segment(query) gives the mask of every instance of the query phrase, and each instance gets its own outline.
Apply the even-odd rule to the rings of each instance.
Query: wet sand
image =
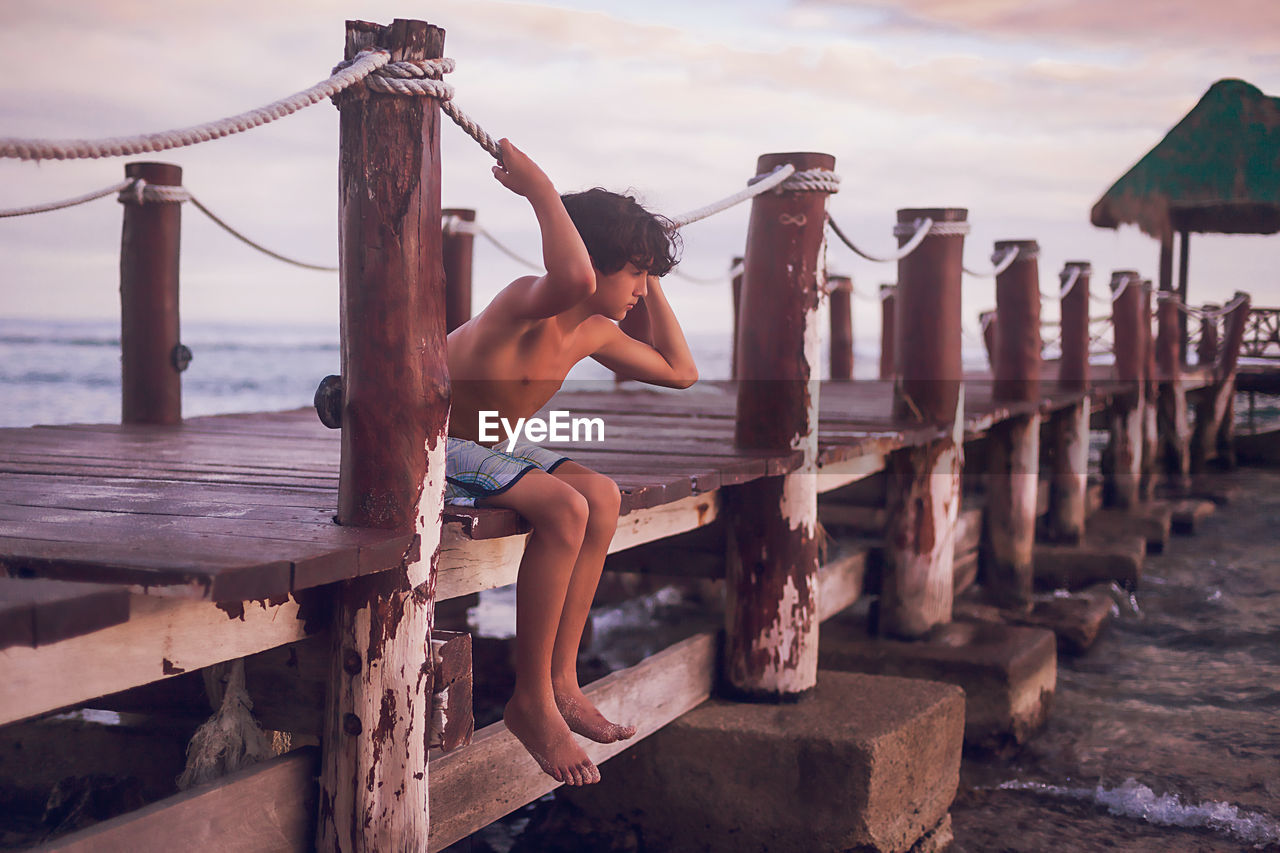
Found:
[[[1123,607],[1088,654],[1073,658],[1060,654],[1057,691],[1047,727],[1014,757],[965,757],[960,790],[953,806],[954,853],[994,853],[1005,851],[1207,851],[1280,850],[1280,469],[1245,468],[1220,478],[1236,489],[1229,506],[1222,507],[1191,537],[1172,537],[1165,554],[1149,556],[1134,607]],[[1123,815],[1116,815],[1094,795],[1099,785]],[[1186,827],[1157,825],[1152,819],[1193,823]]]

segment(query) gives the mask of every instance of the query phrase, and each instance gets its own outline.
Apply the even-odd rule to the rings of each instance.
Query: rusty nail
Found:
[[[360,718],[354,714],[349,713],[344,716],[343,724],[343,728],[346,733],[353,736],[361,734],[362,730],[362,724]]]

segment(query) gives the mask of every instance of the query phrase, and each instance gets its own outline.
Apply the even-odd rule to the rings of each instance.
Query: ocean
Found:
[[[1280,473],[1237,472],[1238,499],[1212,518],[1197,538],[1171,542],[1170,553],[1153,559],[1139,591],[1118,596],[1112,625],[1091,653],[1059,663],[1059,692],[1047,731],[1012,758],[967,759],[953,813],[957,851],[1221,850],[1280,849],[1280,576],[1280,550],[1273,523],[1280,511]],[[307,407],[320,379],[339,370],[338,329],[319,326],[185,323],[183,340],[195,357],[182,379],[186,416]],[[40,423],[117,422],[120,416],[119,322],[0,319],[0,385],[5,391],[0,426],[19,427]],[[602,672],[628,665],[707,623],[706,592],[684,586],[637,587],[631,596],[609,595],[594,609],[591,658]],[[550,801],[533,804],[469,841],[468,850],[571,849],[572,838],[526,832],[531,822],[541,825]],[[468,615],[472,629],[498,642],[512,633],[514,605],[512,589],[487,592]],[[724,378],[729,372],[728,336],[708,333],[689,337],[704,378]],[[858,377],[876,371],[876,342],[859,343],[855,361]],[[606,377],[604,369],[589,364],[574,374],[583,380]],[[981,366],[982,352],[966,348],[967,366]]]

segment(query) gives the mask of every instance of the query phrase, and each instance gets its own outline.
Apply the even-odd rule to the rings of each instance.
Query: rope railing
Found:
[[[857,247],[828,213],[826,221],[832,231],[851,251],[869,261],[880,263],[895,262],[908,256],[920,245],[929,234],[934,223],[931,218],[917,218],[912,224],[915,230],[908,241],[895,252],[889,255],[880,256],[871,254]]]
[[[989,271],[977,271],[962,265],[962,271],[977,278],[994,278],[1003,272],[1017,260],[1020,254],[1019,246],[1009,246],[1001,253],[993,253],[991,257],[993,268]],[[1029,254],[1023,258],[1029,260],[1036,255]]]
[[[133,183],[133,179],[126,179],[108,187],[68,199],[23,207],[0,210],[0,218],[14,217],[54,211],[73,207],[123,191]]]
[[[717,201],[670,218],[675,227],[679,228],[707,218],[771,190],[782,191],[801,191],[835,193],[839,190],[840,176],[828,170],[814,169],[797,171],[793,165],[787,164],[776,168],[771,172],[753,176],[745,189]]]

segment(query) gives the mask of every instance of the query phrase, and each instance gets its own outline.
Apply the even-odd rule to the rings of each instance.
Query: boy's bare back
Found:
[[[673,387],[688,387],[697,377],[693,359],[656,276],[650,274],[644,259],[629,259],[613,272],[598,269],[555,187],[535,163],[506,140],[501,141],[504,166],[493,168],[496,179],[531,202],[542,232],[546,275],[519,277],[500,292],[484,310],[448,336],[448,359],[453,392],[450,435],[478,442],[480,410],[490,410],[513,421],[529,417],[549,401],[575,363],[590,356],[626,377]],[[649,315],[654,345],[638,342],[616,326],[643,299]]]

